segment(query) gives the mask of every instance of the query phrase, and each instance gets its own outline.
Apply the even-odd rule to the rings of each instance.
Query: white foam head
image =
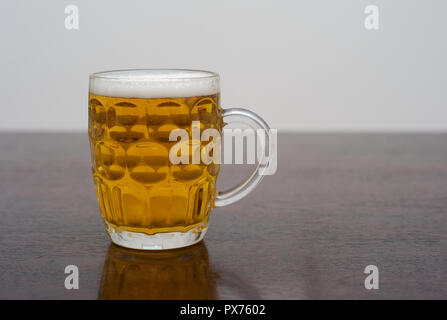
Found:
[[[219,75],[210,71],[163,69],[142,69],[140,70],[120,70],[95,73],[90,76],[90,93],[104,96],[130,98],[164,98],[187,97],[210,95],[220,92]]]

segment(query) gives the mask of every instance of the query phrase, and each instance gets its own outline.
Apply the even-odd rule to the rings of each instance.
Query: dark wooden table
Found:
[[[100,217],[90,173],[90,161],[87,134],[47,133],[1,133],[0,141],[0,299],[158,298],[279,299],[359,298],[363,299],[392,298],[447,298],[447,134],[279,134],[278,174],[265,178],[259,188],[235,205],[213,210],[209,230],[202,244],[163,254],[143,253],[122,249],[110,244]],[[375,264],[379,269],[379,290],[366,290],[364,286],[364,267]],[[64,269],[68,264],[79,267],[80,285],[79,290],[66,290]],[[242,171],[249,169],[224,166],[219,184],[230,185],[240,179]]]

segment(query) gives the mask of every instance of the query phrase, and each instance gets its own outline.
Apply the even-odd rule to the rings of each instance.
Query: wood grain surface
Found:
[[[91,177],[89,148],[87,134],[51,133],[1,133],[0,141],[0,299],[79,299],[138,298],[291,299],[384,299],[447,298],[447,134],[279,134],[278,171],[275,176],[267,176],[253,193],[234,205],[213,210],[209,229],[204,242],[192,247],[162,254],[136,252],[111,245],[101,220]],[[235,185],[250,168],[225,165],[219,177],[219,186]],[[380,290],[366,290],[364,286],[364,268],[368,265],[378,265],[380,277]],[[68,265],[77,265],[80,273],[80,286],[78,290],[66,290],[64,269]]]

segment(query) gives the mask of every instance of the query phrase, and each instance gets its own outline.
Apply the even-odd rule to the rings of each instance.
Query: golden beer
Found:
[[[91,147],[93,175],[100,209],[108,228],[112,227],[118,231],[126,230],[150,235],[168,232],[184,232],[199,226],[206,227],[209,216],[216,194],[215,182],[219,169],[219,164],[186,164],[172,165],[169,160],[169,150],[177,141],[169,141],[169,135],[171,131],[178,128],[185,129],[191,137],[191,124],[194,119],[200,121],[202,129],[213,128],[221,130],[222,122],[219,106],[219,94],[196,97],[170,98],[131,98],[109,97],[89,94],[89,132]]]

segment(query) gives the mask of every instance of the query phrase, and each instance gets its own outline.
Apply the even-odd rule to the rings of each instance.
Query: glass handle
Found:
[[[260,117],[256,114],[248,110],[240,108],[231,108],[229,109],[225,109],[223,113],[224,122],[228,124],[233,123],[241,123],[247,125],[255,131],[255,135],[257,142],[257,164],[255,169],[247,179],[239,185],[223,192],[218,192],[215,202],[215,207],[222,207],[234,203],[247,195],[256,188],[256,187],[261,181],[264,175],[264,171],[268,166],[271,159],[264,154],[266,150],[265,145],[269,146],[269,154],[272,154],[270,148],[277,148],[272,142],[272,138],[271,131],[267,123]],[[267,137],[267,142],[265,141],[265,137]]]

